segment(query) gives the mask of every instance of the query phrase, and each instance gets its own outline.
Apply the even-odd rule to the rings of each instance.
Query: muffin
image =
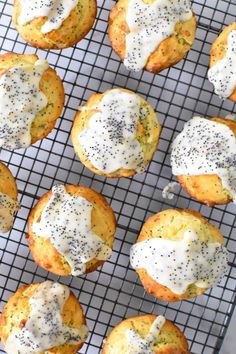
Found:
[[[4,306],[0,320],[0,331],[2,343],[5,350],[8,354],[36,352],[44,354],[54,353],[55,354],[76,354],[83,344],[87,337],[88,331],[82,309],[79,302],[67,286],[49,281],[41,283],[37,283],[25,286],[17,290],[16,294],[12,295],[5,306]]]
[[[32,3],[28,0],[15,0],[14,3],[13,18],[13,22],[16,28],[25,41],[35,47],[45,49],[61,49],[73,46],[78,42],[85,37],[93,25],[95,18],[96,18],[97,6],[96,0],[71,0],[67,1],[63,0],[57,1],[45,0],[42,7],[42,0],[37,0]]]
[[[137,71],[143,69],[155,73],[159,72],[178,63],[186,54],[190,49],[194,41],[196,28],[196,20],[195,16],[192,12],[189,0],[174,0],[162,4],[155,0],[119,0],[110,13],[109,22],[109,37],[114,50],[124,63],[128,70]]]
[[[17,187],[16,182],[11,172],[7,166],[0,162],[0,232],[5,233],[9,231],[12,228],[15,214],[16,214],[20,207],[20,204],[17,199],[18,195]]]
[[[58,275],[64,276],[73,275],[78,276],[95,270],[100,266],[111,256],[116,226],[115,216],[111,208],[100,194],[87,187],[68,185],[67,186],[57,185],[49,192],[44,195],[30,213],[28,221],[28,242],[35,262],[45,269]]]
[[[236,200],[236,186],[235,182],[236,174],[236,121],[217,117],[207,119],[200,117],[195,117],[184,125],[184,129],[175,139],[172,145],[171,158],[172,171],[186,192],[195,199],[209,206],[225,204]]]
[[[101,94],[96,94],[92,95],[86,104],[80,108],[76,115],[71,134],[72,142],[76,153],[79,157],[82,163],[94,173],[108,177],[116,178],[123,177],[129,177],[137,173],[143,172],[152,158],[156,150],[161,129],[156,115],[151,105],[138,95],[131,91],[123,89],[113,89]]]
[[[210,65],[209,63],[210,68],[208,74],[209,81],[213,84],[215,93],[224,99],[228,98],[236,103],[236,58],[235,54],[236,48],[236,21],[234,23],[226,27],[223,31],[214,42],[211,48]]]
[[[64,91],[62,82],[54,70],[50,68],[46,60],[39,60],[37,55],[20,55],[12,53],[8,53],[0,56],[0,98],[1,96],[0,105],[0,146],[9,150],[21,148],[25,148],[47,136],[53,128],[63,108],[64,102]]]
[[[103,346],[102,354],[123,354],[134,353],[157,354],[189,354],[188,345],[187,341],[180,329],[170,321],[165,319],[163,316],[149,315],[141,315],[135,317],[129,318],[118,324],[111,332],[105,341],[104,348]]]
[[[203,293],[208,289],[215,286],[225,274],[227,270],[227,261],[228,253],[224,245],[224,240],[219,230],[214,226],[208,223],[206,219],[196,211],[186,210],[166,210],[156,214],[148,219],[143,226],[140,234],[135,245],[131,246],[130,259],[131,265],[136,271],[140,278],[141,282],[148,293],[161,300],[172,302],[191,298]]]

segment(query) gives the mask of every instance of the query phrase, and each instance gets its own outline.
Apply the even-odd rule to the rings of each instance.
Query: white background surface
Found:
[[[18,35],[11,23],[12,1],[0,0],[0,44],[1,52],[12,51],[19,53],[36,53],[42,58],[47,58],[51,66],[54,66],[64,82],[66,97],[65,109],[54,130],[47,138],[26,150],[22,150],[12,153],[2,150],[0,154],[0,159],[7,163],[16,177],[20,193],[19,198],[22,205],[11,233],[0,238],[0,285],[1,307],[5,304],[10,295],[23,284],[57,278],[35,265],[29,252],[25,237],[28,213],[40,197],[57,183],[79,184],[89,186],[103,194],[116,212],[118,225],[112,258],[99,270],[82,278],[61,278],[60,281],[70,286],[82,303],[91,333],[81,353],[96,354],[100,352],[103,340],[114,326],[123,319],[141,313],[165,314],[167,318],[174,321],[185,333],[190,345],[191,353],[200,354],[212,354],[226,325],[230,308],[235,296],[235,259],[236,243],[235,224],[236,206],[232,205],[209,208],[192,200],[182,191],[178,190],[173,202],[162,199],[162,189],[173,178],[169,164],[169,152],[171,141],[193,115],[214,116],[224,116],[235,111],[235,105],[227,99],[224,103],[213,93],[212,87],[206,78],[211,44],[225,25],[235,21],[236,7],[235,1],[213,0],[193,0],[193,7],[198,19],[198,28],[194,45],[187,57],[176,66],[157,75],[144,72],[133,74],[128,72],[112,50],[107,35],[107,22],[109,11],[116,2],[111,0],[99,0],[97,19],[94,28],[85,39],[74,48],[65,49],[61,52],[36,50],[26,44]],[[171,304],[161,302],[146,294],[135,273],[129,266],[129,249],[134,242],[143,223],[149,215],[170,207],[197,209],[214,224],[220,228],[230,252],[230,261],[234,267],[230,267],[227,275],[218,287],[195,299]],[[158,150],[146,173],[130,179],[108,180],[94,175],[80,164],[74,153],[69,136],[76,109],[94,92],[101,92],[116,86],[133,90],[140,94],[152,104],[156,111],[163,128]]]
[[[227,331],[226,336],[221,349],[220,354],[235,354],[236,350],[236,337],[235,333],[236,325],[236,312],[235,310],[231,321]]]

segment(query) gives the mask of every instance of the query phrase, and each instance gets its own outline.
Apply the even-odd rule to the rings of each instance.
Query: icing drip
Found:
[[[40,90],[39,86],[42,75],[49,67],[47,62],[43,60],[37,60],[34,65],[26,65],[10,69],[0,77],[0,146],[10,150],[29,147],[31,143],[31,139],[30,130],[32,122],[38,113],[47,106],[47,98]]]
[[[142,148],[139,142],[136,138],[137,130],[137,124],[140,119],[144,119],[148,113],[143,110],[141,106],[141,102],[138,96],[115,89],[105,95],[97,107],[92,108],[97,110],[89,120],[87,128],[79,134],[79,141],[88,159],[93,165],[96,168],[107,173],[115,172],[121,168],[134,169],[138,172],[143,172],[145,168],[144,163],[144,157]]]
[[[182,132],[177,136],[172,145],[171,162],[173,174],[177,176],[182,175],[190,175],[190,176],[206,174],[217,174],[222,180],[223,187],[230,191],[233,196],[234,202],[236,202],[236,138],[232,130],[224,124],[212,121],[199,117],[195,117],[186,123]]]
[[[197,234],[190,230],[186,230],[183,240],[174,241],[160,238],[154,238],[137,243],[131,247],[130,261],[133,268],[138,269],[145,269],[150,276],[157,282],[169,288],[174,294],[184,294],[190,284],[194,284],[201,288],[209,288],[215,286],[223,277],[227,270],[227,261],[228,253],[225,247],[219,243],[206,243],[200,242]]]
[[[132,329],[128,329],[125,334],[129,344],[130,349],[128,353],[126,354],[155,354],[151,347],[157,340],[160,332],[166,321],[164,317],[162,316],[158,316],[154,321],[152,324],[148,334],[144,339],[134,330]]]
[[[21,10],[20,15],[18,19],[18,25],[25,25],[31,21],[36,18],[43,17],[47,17],[46,21],[41,28],[41,33],[45,34],[57,29],[61,26],[64,20],[68,18],[71,12],[78,2],[78,0],[20,0]]]
[[[226,98],[230,96],[233,92],[236,86],[236,64],[235,66],[236,60],[236,30],[232,30],[229,35],[227,42],[228,45],[226,55],[222,60],[220,60],[209,69],[208,74],[209,81],[214,85],[215,93],[222,98]]]
[[[62,285],[58,283],[54,283],[50,281],[46,281],[38,286],[33,296],[29,299],[30,309],[29,317],[23,329],[17,332],[14,332],[8,337],[5,349],[8,354],[32,354],[41,353],[58,346],[66,343],[71,344],[77,344],[84,341],[86,339],[88,332],[88,328],[83,324],[79,329],[66,326],[61,315],[64,306],[69,296],[70,292],[67,286]]]
[[[178,187],[179,185],[179,183],[175,182],[171,182],[163,189],[162,193],[162,197],[165,199],[173,200],[171,199],[173,199],[175,195],[174,196],[175,187]]]
[[[53,186],[52,195],[49,201],[43,210],[40,221],[33,224],[32,229],[37,236],[49,239],[58,252],[65,257],[70,266],[72,271],[72,275],[77,276],[86,273],[86,263],[95,258],[99,260],[107,260],[111,255],[112,250],[104,242],[100,237],[93,232],[91,219],[92,215],[93,205],[84,198],[80,196],[72,196],[66,192],[65,187],[61,185]]]
[[[0,231],[4,233],[8,232],[12,227],[14,219],[15,214],[16,214],[20,207],[20,203],[19,202],[14,200],[7,195],[3,193],[0,192]]]
[[[124,63],[128,70],[138,71],[145,67],[147,61],[150,55],[154,52],[161,42],[171,36],[175,31],[175,27],[178,22],[184,22],[190,20],[193,15],[191,9],[190,0],[156,0],[151,4],[147,4],[142,0],[130,0],[128,6],[126,17],[126,21],[129,27],[130,32],[126,37],[126,55]]]

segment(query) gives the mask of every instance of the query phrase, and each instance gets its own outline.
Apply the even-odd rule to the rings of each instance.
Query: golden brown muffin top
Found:
[[[116,105],[121,101],[117,98],[121,95],[127,97],[131,96],[133,101],[135,101],[134,110],[140,108],[140,112],[145,112],[145,116],[139,115],[136,126],[136,134],[135,139],[141,147],[143,166],[147,166],[156,150],[161,129],[157,119],[157,117],[151,105],[138,95],[131,91],[123,89],[112,89],[114,90],[109,90],[102,94],[93,94],[88,101],[76,115],[71,134],[72,142],[76,153],[84,165],[95,173],[113,178],[126,177],[131,176],[137,172],[135,168],[122,167],[112,172],[100,169],[95,167],[85,152],[83,147],[80,141],[79,136],[89,129],[89,125],[95,114],[101,111],[93,107],[99,107],[99,104],[108,97],[112,96],[114,101],[117,100]],[[117,141],[122,146],[124,140],[126,139],[122,136],[120,141],[120,136],[114,131],[115,138],[109,137],[107,145],[104,136],[104,146],[101,150],[101,155],[104,151],[107,155],[107,147],[110,148],[109,141],[115,145]],[[123,123],[114,117],[113,128],[116,127],[118,133],[120,123],[122,130]],[[97,128],[101,130],[100,135],[104,131],[102,113],[100,118],[101,122]],[[127,154],[131,156],[131,162],[133,157],[131,149],[127,147]],[[116,155],[116,150],[115,146],[111,152],[114,155]],[[106,132],[108,132],[109,128],[105,126]],[[111,106],[111,112],[114,113],[112,110],[114,106]],[[100,154],[95,155],[99,158]],[[117,115],[121,112],[117,111]],[[129,123],[125,122],[126,126]],[[102,137],[101,138],[101,142],[103,142]],[[128,115],[128,109],[126,113]],[[122,105],[124,105],[122,100]]]
[[[8,338],[11,334],[23,329],[26,323],[30,316],[30,299],[36,294],[39,287],[49,282],[43,283],[37,283],[25,286],[17,290],[15,294],[10,297],[6,305],[4,306],[0,320],[0,326],[1,330],[0,332],[3,345],[5,347]],[[61,315],[63,319],[65,325],[76,329],[80,329],[85,323],[83,312],[80,304],[72,292],[70,292],[68,297],[63,307]],[[73,344],[65,343],[49,350],[44,353],[50,353],[57,354],[75,354],[81,347],[83,343]]]
[[[184,235],[187,230],[197,233],[199,240],[203,243],[218,243],[223,245],[224,240],[219,230],[213,225],[209,224],[207,220],[198,212],[189,210],[176,210],[166,210],[158,213],[149,218],[145,223],[137,240],[138,243],[146,240],[150,240],[154,238],[159,238],[169,240],[183,240]],[[176,294],[168,288],[154,280],[148,273],[146,269],[136,269],[136,270],[145,289],[152,295],[164,301],[177,301],[188,298],[194,297],[206,291],[206,288],[202,287],[201,288],[194,284],[189,285],[185,293],[183,294]]]
[[[31,144],[33,144],[37,141],[42,139],[48,135],[53,128],[57,120],[60,115],[64,105],[64,90],[63,85],[61,79],[57,75],[55,70],[49,67],[43,74],[40,81],[39,86],[41,92],[45,95],[47,99],[47,103],[46,107],[37,114],[32,122],[30,130],[31,138]],[[7,72],[8,70],[21,67],[34,65],[39,59],[37,55],[23,54],[23,55],[12,53],[7,53],[0,56],[0,76]]]
[[[59,28],[48,33],[42,33],[41,30],[47,19],[46,17],[40,17],[36,18],[24,25],[20,25],[18,21],[21,11],[21,0],[14,0],[13,18],[13,22],[17,30],[24,39],[34,47],[45,49],[61,49],[73,46],[75,44],[85,37],[91,28],[96,17],[97,7],[97,0],[79,0],[75,7],[73,8],[68,17],[64,20]]]
[[[144,339],[148,334],[153,323],[156,320],[157,316],[153,315],[142,315],[130,318],[129,318],[119,323],[111,332],[108,336],[103,347],[102,354],[125,354],[129,353],[130,347],[126,335],[126,331],[132,330],[136,331],[139,336]],[[155,354],[189,354],[188,348],[188,344],[183,334],[178,327],[174,325],[171,321],[166,320],[164,325],[161,330],[158,336],[152,345],[152,349]]]
[[[159,43],[154,51],[150,54],[145,66],[145,69],[153,73],[157,73],[179,62],[190,49],[194,40],[196,28],[196,19],[193,13],[191,18],[183,22],[177,22],[175,26],[173,34]],[[128,8],[130,4],[131,0],[119,0],[117,4],[113,8],[110,14],[109,21],[109,37],[113,48],[120,58],[124,61],[126,57],[126,43],[127,37],[130,33],[130,29],[127,20],[127,16]],[[142,3],[151,5],[155,2],[152,0],[148,0]],[[148,13],[147,9],[146,11],[141,11],[141,14]]]
[[[71,267],[65,258],[53,245],[48,238],[41,237],[33,232],[33,224],[39,221],[43,212],[51,197],[52,193],[51,191],[44,195],[32,210],[28,220],[28,241],[33,257],[38,264],[49,271],[59,275],[71,275],[72,270]],[[86,199],[93,207],[91,215],[92,231],[103,240],[106,246],[112,248],[116,226],[115,216],[111,208],[106,201],[100,194],[89,188],[81,186],[68,185],[65,187],[70,196],[80,196]],[[104,260],[99,260],[94,258],[86,263],[86,272],[91,272],[95,270],[104,263]]]

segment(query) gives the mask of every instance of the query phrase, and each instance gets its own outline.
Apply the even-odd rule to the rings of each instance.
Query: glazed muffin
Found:
[[[197,200],[209,206],[220,204],[225,204],[236,200],[236,187],[235,183],[236,173],[235,163],[236,155],[236,121],[217,117],[207,119],[200,117],[195,117],[186,123],[182,132],[177,136],[172,145],[171,158],[172,171],[188,194]]]
[[[114,178],[125,177],[129,177],[137,173],[143,172],[152,158],[156,150],[161,129],[156,115],[151,105],[138,95],[131,91],[123,89],[113,89],[101,94],[96,94],[92,95],[86,104],[80,108],[76,115],[71,134],[72,142],[76,153],[84,165],[96,174]]]
[[[148,293],[161,300],[172,302],[191,298],[201,294],[218,283],[227,271],[227,261],[228,253],[224,245],[224,240],[219,230],[214,226],[208,223],[206,219],[196,211],[186,210],[166,210],[156,214],[148,219],[143,226],[140,234],[135,245],[131,246],[130,259],[131,265],[136,271],[140,278],[141,282]]]
[[[45,269],[58,275],[64,276],[73,275],[78,276],[95,270],[100,266],[111,256],[116,226],[115,216],[111,208],[100,194],[87,187],[68,185],[67,186],[57,185],[49,192],[44,195],[30,213],[28,223],[28,242],[35,262]]]
[[[67,286],[49,281],[41,283],[37,283],[22,287],[10,298],[5,306],[4,306],[0,320],[0,333],[3,346],[7,354],[39,352],[43,354],[75,354],[82,346],[88,335],[88,330],[80,303]]]
[[[11,172],[7,166],[0,162],[0,232],[6,233],[11,229],[14,221],[14,217],[20,207],[20,205],[17,199],[18,195],[17,187],[16,182]]]
[[[5,98],[0,100],[0,146],[9,150],[21,148],[25,148],[47,136],[53,128],[63,108],[64,102],[64,91],[62,81],[57,75],[54,69],[50,68],[46,60],[39,60],[37,55],[20,55],[12,53],[8,53],[0,56],[0,97]]]
[[[93,25],[95,18],[96,18],[97,6],[96,0],[60,0],[59,2],[55,0],[47,0],[43,1],[43,6],[41,0],[37,0],[32,3],[30,0],[15,0],[14,3],[13,18],[13,22],[16,28],[25,41],[35,47],[45,49],[61,49],[73,46],[78,42],[85,37]]]
[[[135,317],[129,318],[118,324],[111,332],[105,341],[104,348],[103,346],[102,354],[124,354],[135,353],[158,354],[189,354],[188,345],[187,341],[182,332],[171,321],[167,320],[162,316],[150,315],[141,315]]]
[[[178,63],[186,54],[190,49],[194,41],[196,28],[196,20],[195,16],[192,12],[189,0],[177,0],[166,2],[165,5],[156,0],[119,0],[110,13],[109,24],[109,37],[113,48],[124,63],[128,70],[137,71],[144,69],[154,73],[157,73]]]
[[[236,21],[234,23],[226,27],[223,31],[214,42],[211,48],[210,64],[210,68],[208,72],[208,77],[211,83],[213,84],[215,93],[224,99],[228,98],[236,103],[236,43]]]

